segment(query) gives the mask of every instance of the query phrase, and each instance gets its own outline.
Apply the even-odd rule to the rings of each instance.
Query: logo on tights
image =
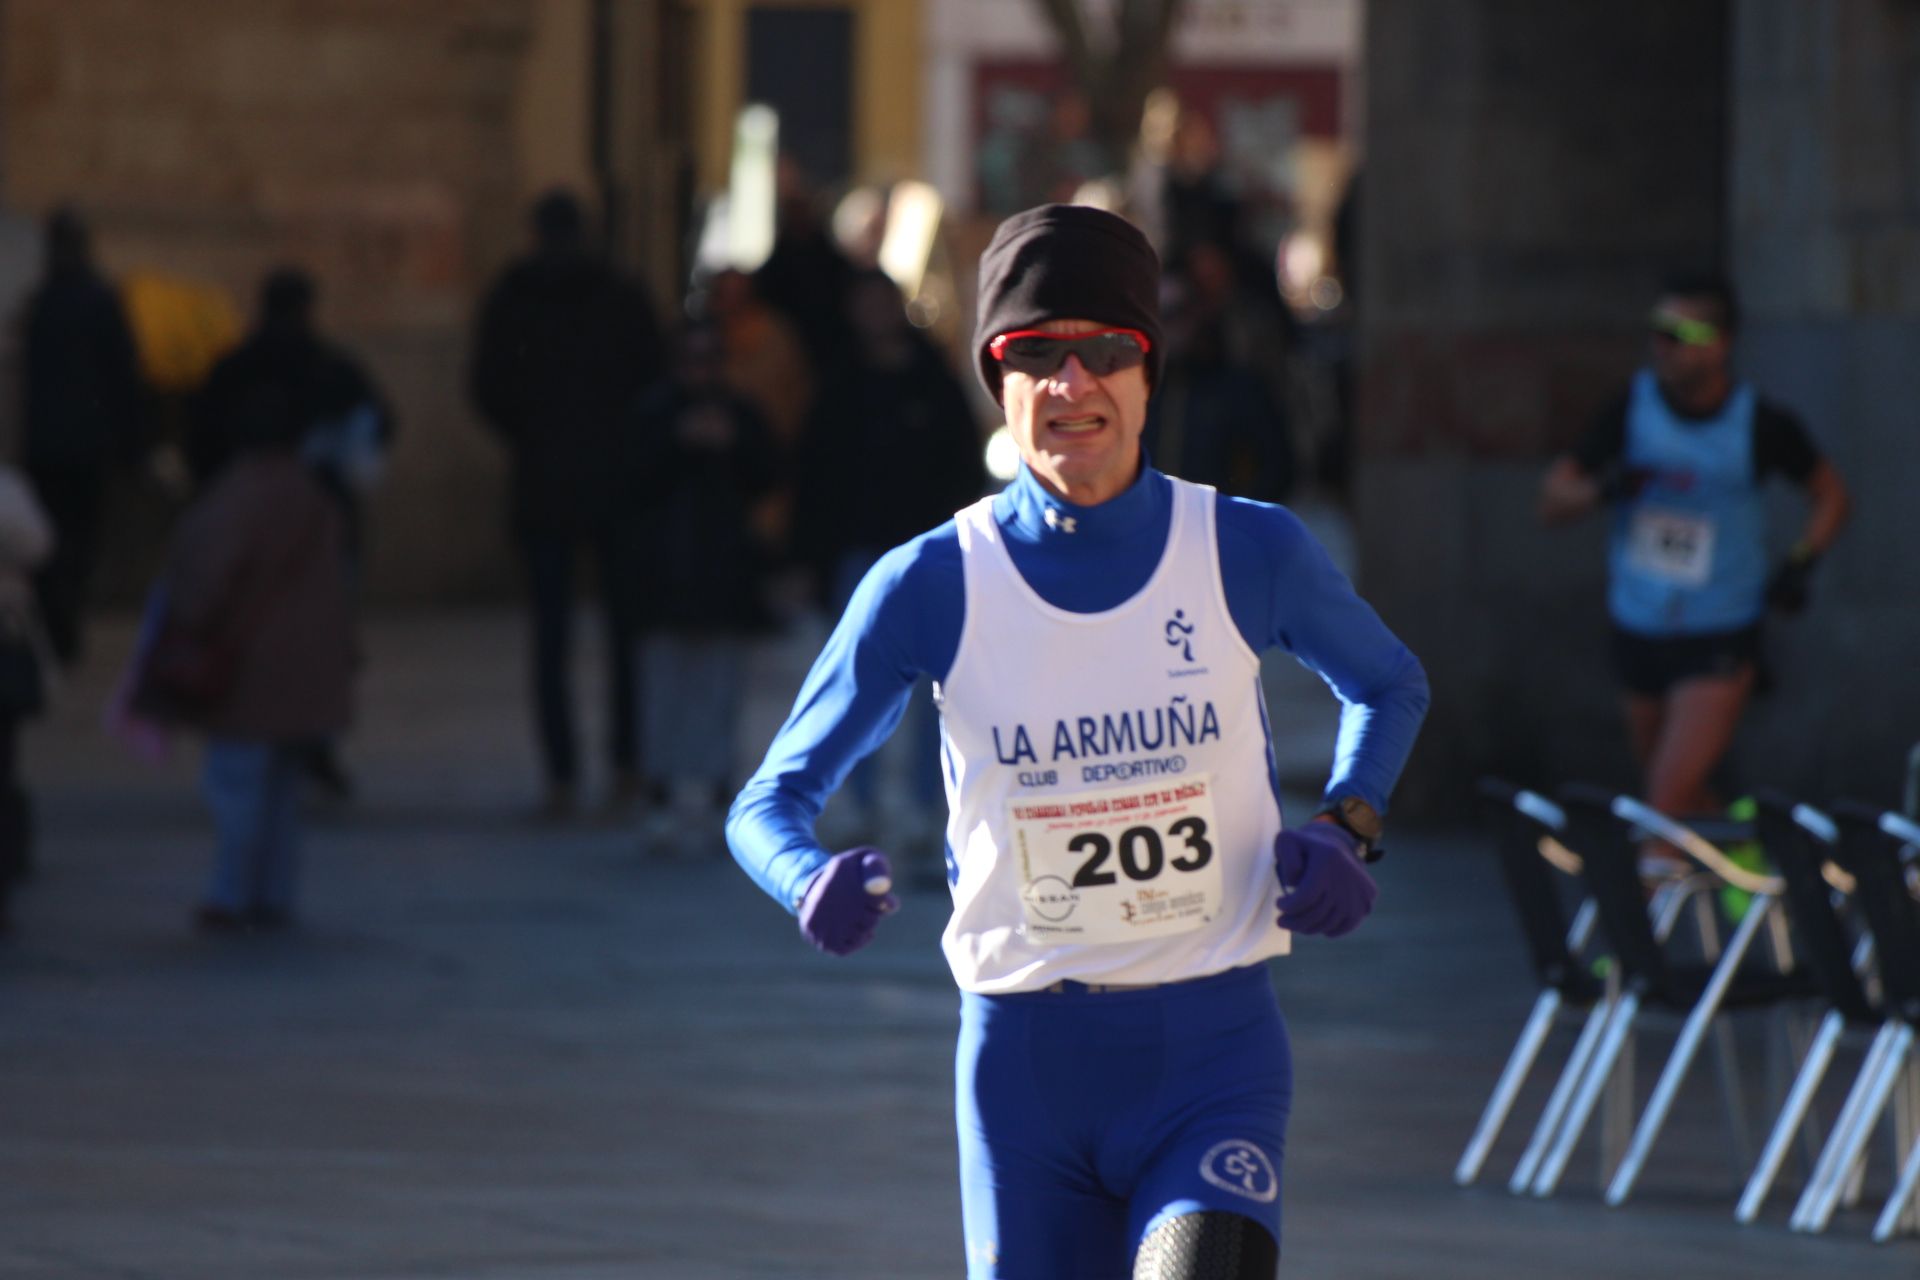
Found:
[[[1253,1143],[1243,1140],[1229,1140],[1217,1144],[1207,1151],[1201,1162],[1200,1171],[1206,1182],[1223,1190],[1262,1203],[1270,1203],[1276,1199],[1279,1191],[1278,1178],[1273,1165],[1264,1151]]]

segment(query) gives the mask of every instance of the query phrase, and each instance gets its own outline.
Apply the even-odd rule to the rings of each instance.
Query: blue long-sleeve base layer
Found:
[[[726,835],[736,860],[765,891],[792,912],[811,875],[831,856],[813,835],[816,818],[853,766],[881,746],[900,720],[915,682],[922,674],[943,681],[957,653],[966,607],[958,529],[952,520],[888,552],[864,578],[803,684],[789,717],[731,808]],[[1325,804],[1354,794],[1383,814],[1429,704],[1428,682],[1421,664],[1360,597],[1295,514],[1280,506],[1221,496],[1216,499],[1219,560],[1229,612],[1252,650],[1284,649],[1325,680],[1343,706]],[[1117,606],[1146,586],[1167,545],[1173,489],[1166,476],[1144,465],[1137,480],[1120,496],[1094,507],[1079,507],[1049,494],[1025,467],[994,501],[994,515],[1019,572],[1046,602],[1073,612],[1100,612]]]

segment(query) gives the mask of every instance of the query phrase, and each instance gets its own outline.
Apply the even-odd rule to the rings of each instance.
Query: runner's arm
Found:
[[[1235,499],[1220,499],[1221,566],[1230,612],[1255,652],[1282,647],[1326,681],[1343,705],[1334,763],[1322,800],[1329,804],[1347,795],[1357,796],[1383,815],[1431,700],[1424,667],[1357,593],[1310,532],[1285,508]]]
[[[1851,503],[1849,492],[1839,472],[1829,461],[1822,459],[1807,478],[1806,489],[1810,504],[1810,510],[1798,543],[1815,556],[1823,554],[1828,550],[1849,518]]]
[[[1847,486],[1835,466],[1825,457],[1798,414],[1764,398],[1756,409],[1754,450],[1756,474],[1763,479],[1776,471],[1806,491],[1810,510],[1790,557],[1809,562],[1828,551],[1850,514],[1851,502]]]
[[[1609,488],[1617,489],[1632,483],[1622,471],[1626,445],[1627,399],[1623,396],[1604,407],[1572,450],[1556,457],[1543,478],[1537,502],[1537,516],[1543,524],[1569,523],[1590,513],[1609,497]]]
[[[854,765],[882,745],[901,719],[916,679],[922,674],[945,675],[956,651],[964,602],[958,551],[950,524],[886,554],[863,579],[804,682],[790,714],[767,751],[764,761],[733,803],[725,830],[734,857],[761,888],[792,913],[809,879],[831,856],[814,835],[814,822]]]
[[[1554,460],[1543,478],[1538,498],[1537,513],[1541,523],[1549,525],[1567,523],[1585,516],[1597,508],[1601,502],[1600,483],[1583,469],[1573,455],[1561,455]]]

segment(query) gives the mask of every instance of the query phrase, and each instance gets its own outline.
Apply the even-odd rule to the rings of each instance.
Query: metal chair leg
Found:
[[[1897,1170],[1903,1170],[1912,1150],[1920,1144],[1916,1139],[1916,1130],[1920,1125],[1920,1058],[1910,1057],[1894,1095],[1892,1105],[1893,1127],[1893,1146],[1892,1165]],[[1911,1214],[1899,1215],[1894,1228],[1899,1231],[1911,1218]]]
[[[1914,1203],[1916,1191],[1920,1191],[1920,1144],[1916,1144],[1909,1153],[1895,1188],[1875,1224],[1872,1235],[1874,1243],[1884,1243],[1894,1235],[1896,1226],[1909,1210],[1916,1208]]]
[[[1767,895],[1756,895],[1733,938],[1725,947],[1703,992],[1692,1009],[1641,1118],[1628,1151],[1606,1191],[1606,1203],[1618,1207],[1628,1197],[1660,1131],[1703,1037],[1714,1023],[1726,993],[1745,954],[1773,906]]]
[[[1904,1223],[1911,1224],[1914,1214],[1920,1211],[1920,1206],[1915,1203],[1916,1191],[1920,1191],[1920,1140],[1910,1146],[1895,1186],[1873,1228],[1872,1238],[1875,1243],[1886,1243]]]
[[[1715,901],[1711,895],[1703,892],[1693,896],[1695,927],[1703,959],[1708,964],[1717,964],[1722,956],[1722,941],[1719,935],[1719,927]]]
[[[1832,1130],[1797,1200],[1789,1220],[1790,1228],[1796,1231],[1804,1230],[1827,1183],[1841,1176],[1836,1167],[1861,1110],[1891,1046],[1896,1029],[1891,1022],[1882,1026],[1867,1049],[1860,1068],[1835,1119]]]
[[[1635,1123],[1636,1069],[1639,1058],[1639,1030],[1635,1027],[1628,1030],[1622,1049],[1609,1075],[1601,1096],[1597,1113],[1598,1140],[1595,1151],[1595,1183],[1603,1186],[1621,1162],[1630,1142]]]
[[[1825,1140],[1824,1126],[1817,1111],[1810,1106],[1799,1125],[1799,1139],[1801,1146],[1801,1163],[1809,1175],[1817,1162]],[[1798,1024],[1799,1032],[1794,1039],[1795,1053],[1803,1063],[1812,1053],[1815,1034],[1809,1025]],[[1829,1049],[1829,1063],[1833,1051]],[[1841,1037],[1845,1035],[1844,1028]]]
[[[1562,1001],[1561,992],[1547,989],[1541,993],[1498,1081],[1486,1108],[1455,1171],[1454,1180],[1460,1186],[1470,1185],[1476,1178],[1551,1030]]]
[[[1870,1125],[1866,1142],[1862,1143],[1860,1151],[1843,1182],[1840,1196],[1835,1208],[1851,1210],[1858,1207],[1864,1195],[1867,1152],[1872,1134]]]
[[[1855,1088],[1865,1087],[1861,1105],[1846,1131],[1837,1130],[1831,1142],[1839,1145],[1829,1176],[1820,1187],[1799,1229],[1817,1233],[1824,1230],[1853,1177],[1862,1153],[1904,1068],[1914,1037],[1913,1029],[1903,1024],[1889,1024],[1895,1032],[1871,1079],[1863,1078]]]
[[[1601,1000],[1592,1007],[1518,1164],[1508,1183],[1509,1192],[1517,1195],[1526,1192],[1566,1113],[1567,1108],[1585,1072],[1610,1016],[1614,1004]]]
[[[1892,1164],[1897,1169],[1903,1166],[1907,1153],[1907,1135],[1910,1124],[1909,1112],[1913,1093],[1915,1072],[1910,1058],[1905,1060],[1897,1076],[1882,1117],[1888,1122],[1893,1154]],[[1850,1172],[1840,1204],[1847,1210],[1856,1209],[1864,1199],[1868,1145],[1863,1144],[1861,1152]]]
[[[1557,1186],[1628,1039],[1640,1006],[1640,996],[1628,992],[1614,1006],[1593,1061],[1587,1068],[1566,1120],[1561,1126],[1553,1145],[1531,1185],[1532,1194],[1539,1198],[1551,1195]]]
[[[1900,1166],[1904,1172],[1905,1162],[1913,1158],[1913,1152],[1920,1148],[1920,1059],[1911,1060],[1908,1073],[1910,1106],[1907,1126],[1903,1134],[1905,1147],[1901,1154]],[[1907,1198],[1905,1210],[1897,1217],[1894,1227],[1896,1232],[1920,1234],[1920,1203],[1912,1196]]]
[[[1747,1183],[1735,1212],[1736,1221],[1747,1225],[1754,1221],[1807,1114],[1845,1028],[1845,1018],[1835,1010],[1827,1014],[1794,1082],[1769,1138],[1759,1163]]]

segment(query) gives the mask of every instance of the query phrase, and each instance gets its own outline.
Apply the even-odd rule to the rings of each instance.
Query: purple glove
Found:
[[[1338,938],[1356,928],[1371,911],[1377,895],[1377,886],[1363,865],[1358,839],[1337,824],[1314,820],[1297,829],[1283,830],[1275,844],[1276,871],[1285,891],[1277,900],[1278,924],[1293,932]]]
[[[836,854],[815,875],[805,889],[798,910],[799,929],[814,947],[829,954],[845,957],[873,940],[880,918],[899,909],[899,899],[890,892],[892,876],[886,855],[870,846],[861,846]]]

